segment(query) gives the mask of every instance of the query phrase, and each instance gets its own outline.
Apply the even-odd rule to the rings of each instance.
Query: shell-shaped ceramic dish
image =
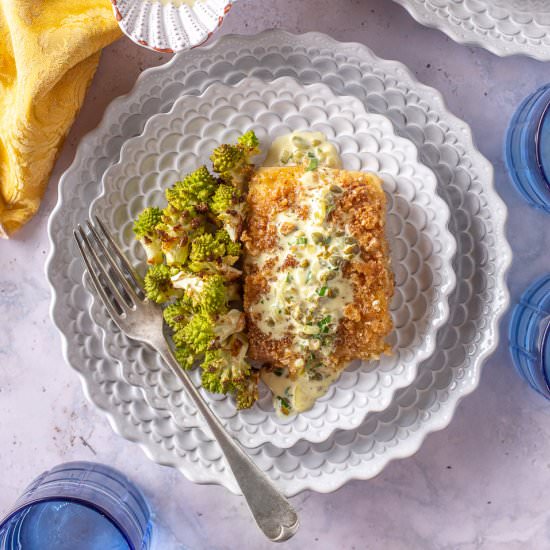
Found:
[[[550,61],[550,3],[546,0],[394,0],[403,5],[416,20],[422,24],[442,30],[456,42],[480,46],[499,56],[507,56],[515,54],[523,54],[542,61]]]
[[[322,131],[338,149],[345,168],[375,172],[382,177],[388,201],[387,230],[396,285],[391,310],[395,328],[391,336],[393,354],[377,361],[352,363],[312,409],[292,417],[278,417],[273,408],[271,394],[261,383],[260,400],[250,409],[237,412],[232,398],[204,393],[212,408],[233,436],[248,448],[269,442],[286,449],[301,439],[318,443],[324,441],[335,429],[353,429],[360,425],[368,413],[385,409],[391,401],[395,391],[410,384],[416,375],[418,364],[433,353],[438,329],[448,318],[448,296],[454,287],[455,278],[451,263],[457,244],[447,228],[450,213],[447,204],[436,194],[436,175],[418,161],[417,149],[411,141],[396,136],[390,121],[384,116],[367,113],[361,102],[354,97],[336,96],[323,84],[304,86],[292,78],[284,77],[268,83],[255,79],[245,79],[233,87],[213,83],[201,96],[180,97],[169,113],[156,115],[149,120],[142,135],[124,143],[119,162],[107,170],[103,179],[103,193],[91,206],[90,215],[103,219],[135,265],[145,270],[145,257],[132,232],[133,221],[146,205],[163,206],[165,189],[199,166],[206,163],[213,148],[251,129],[255,131],[265,152],[274,138],[295,130]],[[165,368],[156,353],[125,337],[110,324],[105,327],[104,345],[109,354],[121,362],[127,381],[142,388],[148,400],[157,408],[168,398],[169,412],[177,424],[185,428],[203,426],[204,422],[184,390],[180,381]],[[102,306],[95,306],[92,314],[99,326],[103,323]],[[199,370],[195,369],[193,376],[196,385],[200,382]]]
[[[203,44],[221,25],[226,15],[236,0],[111,0],[116,18],[122,31],[135,42],[140,45],[156,51],[170,53],[187,50]]]
[[[449,226],[458,244],[453,266],[461,276],[449,300],[450,316],[438,333],[435,353],[419,366],[417,378],[407,387],[396,393],[388,409],[369,415],[357,430],[337,430],[324,443],[314,444],[301,441],[287,450],[268,443],[248,452],[285,495],[291,496],[307,489],[328,494],[353,479],[369,479],[379,474],[390,461],[414,455],[429,434],[447,427],[460,401],[478,386],[483,364],[497,346],[499,321],[510,303],[505,278],[512,256],[505,232],[507,208],[495,191],[492,165],[476,149],[469,126],[449,112],[439,91],[420,83],[402,63],[381,59],[361,43],[342,43],[317,32],[298,36],[281,31],[269,31],[253,36],[226,36],[214,43],[176,57],[169,63],[143,72],[131,93],[112,101],[99,127],[81,140],[74,161],[60,180],[58,203],[50,218],[48,229],[51,246],[46,270],[52,294],[51,316],[59,331],[66,361],[80,377],[86,396],[105,414],[116,433],[138,444],[151,460],[173,467],[195,483],[217,483],[236,493],[240,490],[215,440],[200,428],[181,429],[168,412],[169,398],[157,409],[143,397],[143,391],[126,381],[122,367],[103,347],[103,331],[91,317],[89,292],[83,287],[82,266],[72,235],[74,227],[89,215],[90,202],[102,193],[102,177],[107,169],[119,161],[122,144],[141,133],[148,119],[159,112],[168,112],[181,96],[201,93],[215,81],[233,85],[248,75],[271,81],[283,75],[293,76],[304,85],[322,81],[337,95],[355,96],[369,110],[389,117],[397,134],[411,139],[419,150],[421,160],[438,176],[438,192],[450,207],[451,219]]]

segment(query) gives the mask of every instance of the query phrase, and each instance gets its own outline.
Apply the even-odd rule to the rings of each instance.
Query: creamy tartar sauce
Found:
[[[308,206],[308,216],[303,218],[293,211],[280,212],[274,220],[278,239],[276,250],[260,255],[257,261],[260,266],[275,259],[268,291],[250,309],[251,314],[257,314],[259,328],[275,340],[292,334],[291,350],[298,358],[293,366],[300,374],[292,379],[287,369],[262,370],[262,378],[274,394],[274,407],[279,414],[289,415],[307,410],[324,394],[340,373],[331,367],[329,358],[334,348],[334,340],[345,306],[353,301],[353,288],[349,280],[344,278],[341,269],[344,263],[352,259],[359,251],[356,241],[342,229],[333,226],[329,220],[330,213],[343,190],[329,181],[324,168],[338,168],[342,164],[336,149],[322,133],[306,132],[295,132],[275,140],[265,161],[264,166],[287,166],[305,164],[306,170],[299,183],[299,204]],[[289,255],[294,261],[287,262]]]
[[[315,165],[338,169],[342,167],[342,163],[337,150],[335,146],[327,140],[326,136],[320,132],[314,132],[297,131],[278,137],[273,141],[263,165],[265,167],[308,165],[306,166]]]

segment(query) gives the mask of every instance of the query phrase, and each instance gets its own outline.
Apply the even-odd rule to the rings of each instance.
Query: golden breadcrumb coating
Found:
[[[343,368],[353,359],[374,359],[391,350],[385,339],[393,328],[389,308],[394,286],[389,259],[389,251],[385,236],[386,202],[380,178],[373,174],[333,169],[323,169],[333,183],[344,189],[327,221],[334,227],[344,229],[358,242],[359,253],[342,267],[344,276],[353,285],[353,301],[345,306],[337,331],[330,363],[337,369]],[[304,167],[260,168],[250,183],[248,198],[248,217],[243,237],[245,256],[244,308],[247,315],[249,343],[249,357],[276,366],[289,367],[291,375],[296,374],[292,366],[296,358],[290,351],[292,336],[288,335],[277,340],[262,332],[250,311],[251,306],[259,301],[269,288],[264,272],[272,267],[269,261],[258,267],[259,254],[274,252],[278,242],[277,229],[273,221],[277,214],[291,210],[305,219],[309,205],[299,204],[299,181],[304,172]],[[294,258],[290,257],[285,261],[292,262]]]

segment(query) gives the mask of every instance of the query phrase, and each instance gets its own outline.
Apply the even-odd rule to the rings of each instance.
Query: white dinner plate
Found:
[[[498,344],[498,321],[510,302],[504,278],[512,257],[505,235],[506,207],[494,190],[492,165],[475,148],[468,125],[449,113],[439,92],[418,82],[403,64],[380,59],[361,43],[340,43],[323,34],[294,35],[280,31],[269,31],[253,36],[225,36],[213,44],[175,57],[170,63],[143,72],[131,93],[115,100],[106,111],[101,125],[81,141],[74,161],[60,182],[58,203],[49,222],[51,248],[46,270],[52,290],[52,317],[61,334],[65,359],[80,375],[87,397],[106,414],[115,431],[138,444],[152,460],[174,467],[196,483],[218,483],[235,492],[239,490],[214,440],[200,428],[181,429],[168,412],[169,402],[156,409],[143,397],[142,390],[125,381],[120,363],[112,360],[102,345],[102,331],[90,316],[90,296],[82,283],[82,265],[72,238],[73,227],[88,217],[90,203],[101,193],[101,180],[106,169],[118,161],[122,143],[140,134],[151,115],[169,111],[181,95],[200,95],[211,83],[219,81],[232,85],[251,75],[267,81],[291,75],[303,84],[325,82],[336,95],[356,96],[369,112],[384,114],[392,121],[396,134],[411,139],[418,148],[421,161],[433,170],[438,180],[438,193],[449,205],[451,216],[449,227],[458,244],[454,262],[457,284],[449,299],[450,313],[448,321],[438,332],[436,352],[419,366],[417,378],[408,386],[398,391],[387,410],[370,414],[356,430],[338,430],[322,443],[299,442],[287,450],[268,444],[250,450],[251,456],[288,496],[307,489],[330,493],[351,479],[368,479],[378,474],[391,460],[413,455],[429,433],[444,428],[450,422],[459,401],[477,387],[484,361]]]
[[[542,61],[550,61],[550,2],[546,0],[394,0],[407,9],[412,16],[420,23],[443,31],[456,42],[480,46],[499,56],[507,56],[515,54],[523,54]]]
[[[209,155],[216,146],[235,139],[250,129],[255,130],[265,154],[273,138],[297,130],[322,131],[336,147],[346,169],[376,172],[383,178],[388,201],[387,230],[396,285],[391,308],[395,328],[390,338],[394,354],[371,362],[355,361],[310,410],[291,417],[280,417],[274,411],[270,391],[261,382],[259,402],[250,409],[237,412],[232,398],[202,392],[232,435],[248,448],[270,443],[282,448],[289,448],[301,439],[322,443],[335,429],[354,429],[362,423],[367,413],[384,410],[391,402],[394,392],[414,381],[419,363],[433,354],[437,330],[448,318],[448,296],[454,287],[455,278],[451,263],[457,244],[447,228],[450,214],[447,204],[436,194],[436,175],[418,161],[417,149],[411,141],[395,135],[391,122],[381,115],[367,113],[362,103],[355,97],[337,96],[323,83],[306,86],[289,77],[265,83],[258,79],[244,79],[232,87],[215,82],[201,96],[181,96],[169,112],[151,117],[141,135],[126,142],[122,148],[119,162],[106,170],[103,179],[103,191],[91,206],[90,217],[97,215],[105,222],[132,262],[144,273],[146,265],[145,256],[132,231],[133,222],[145,205],[164,206],[164,190],[201,165],[209,163]],[[110,323],[104,330],[104,348],[121,363],[126,380],[142,388],[152,406],[161,407],[165,404],[177,424],[183,427],[205,426],[204,421],[183,389],[182,382],[165,367],[157,354],[121,334]],[[104,317],[99,303],[91,314],[100,327]],[[200,386],[200,370],[193,369],[193,380]]]

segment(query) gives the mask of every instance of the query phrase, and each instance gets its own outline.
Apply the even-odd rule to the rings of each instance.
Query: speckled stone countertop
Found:
[[[77,376],[63,361],[60,340],[49,317],[50,295],[43,268],[48,249],[46,223],[57,197],[57,181],[71,161],[80,138],[97,125],[108,102],[130,90],[139,72],[168,60],[169,56],[151,53],[123,39],[106,50],[85,103],[60,155],[39,215],[9,242],[0,242],[0,514],[7,510],[28,482],[45,469],[62,462],[78,459],[101,461],[121,469],[142,486],[156,513],[158,549],[258,549],[271,547],[254,526],[243,501],[219,487],[193,485],[175,471],[150,462],[138,447],[113,433],[106,418],[86,401]],[[450,427],[429,437],[417,456],[390,464],[374,481],[350,483],[331,495],[304,493],[292,500],[301,514],[302,527],[295,538],[281,547],[292,549],[384,550],[477,549],[542,549],[550,546],[550,509],[547,498],[550,481],[550,405],[532,391],[514,372],[507,349],[508,314],[503,320],[501,346],[486,364],[479,389],[462,402]],[[504,169],[502,146],[507,121],[521,98],[550,79],[550,65],[523,58],[500,59],[480,49],[456,45],[440,32],[422,28],[400,7],[388,0],[279,0],[275,2],[239,1],[228,17],[221,32],[253,33],[273,26],[295,32],[322,31],[340,40],[364,42],[382,57],[403,61],[422,82],[441,90],[451,111],[471,124],[479,148],[495,165],[497,189],[510,208],[508,234],[515,256],[509,279],[513,303],[533,278],[549,271],[550,218],[526,205],[512,187]]]

